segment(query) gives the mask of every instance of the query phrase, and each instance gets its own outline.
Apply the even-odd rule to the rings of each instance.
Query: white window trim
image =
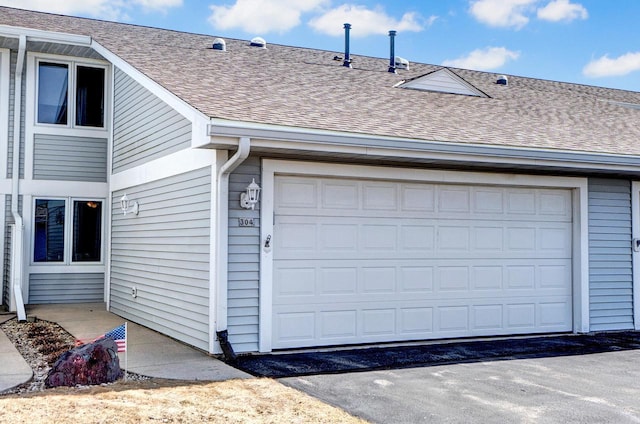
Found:
[[[46,127],[55,129],[88,130],[93,132],[98,131],[102,132],[107,130],[108,120],[108,104],[109,66],[103,62],[88,59],[78,58],[48,57],[40,55],[34,55],[34,92],[35,96],[34,101],[34,114],[33,125],[37,127]],[[39,77],[39,64],[44,62],[63,65],[67,66],[68,72],[67,103],[68,101],[67,121],[67,125],[59,124],[39,123],[37,113]],[[104,86],[103,127],[83,126],[75,125],[76,115],[76,104],[78,67],[82,66],[100,69],[104,69]]]
[[[68,136],[104,138],[111,140],[111,133],[110,129],[112,112],[112,68],[107,62],[94,59],[71,57],[39,53],[28,52],[26,65],[26,89],[25,122],[24,167],[24,181],[29,182],[33,180],[34,141],[36,134],[68,135]],[[36,123],[37,95],[37,74],[39,61],[83,65],[105,68],[105,90],[104,121],[105,127],[101,128],[89,127],[74,127],[69,125],[41,124]],[[75,115],[69,115],[69,122],[75,119]]]
[[[632,249],[632,268],[633,290],[633,308],[634,326],[635,330],[640,330],[640,253]],[[640,240],[640,181],[633,181],[631,191],[632,230],[632,243],[636,243],[636,240]]]
[[[29,258],[29,273],[53,273],[90,272],[104,272],[105,254],[105,211],[107,203],[106,199],[101,197],[79,196],[59,196],[33,195],[30,200],[30,210],[28,215],[30,220],[28,226],[30,227],[28,230],[31,235],[30,239]],[[34,260],[35,238],[35,206],[36,200],[65,200],[65,206],[64,251],[64,259],[60,262],[37,262]],[[100,261],[88,262],[72,261],[73,239],[73,205],[75,201],[93,201],[102,202],[101,221],[101,256]]]
[[[262,160],[262,198],[260,208],[261,236],[260,240],[261,252],[260,268],[259,321],[259,352],[268,352],[272,351],[273,250],[262,249],[266,239],[273,234],[274,200],[274,190],[275,176],[284,174],[289,175],[375,179],[380,180],[414,181],[438,183],[487,184],[501,186],[564,188],[573,189],[573,250],[572,254],[573,268],[573,332],[580,333],[589,331],[588,249],[588,187],[587,178],[560,177],[448,171],[381,167],[371,166],[276,160]]]

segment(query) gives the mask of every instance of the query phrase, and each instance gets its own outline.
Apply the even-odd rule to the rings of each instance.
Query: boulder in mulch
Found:
[[[117,346],[114,340],[110,338],[105,338],[75,348],[64,353],[55,363],[49,372],[45,380],[45,386],[49,388],[62,386],[95,385],[112,382],[120,378],[122,374],[117,353]]]

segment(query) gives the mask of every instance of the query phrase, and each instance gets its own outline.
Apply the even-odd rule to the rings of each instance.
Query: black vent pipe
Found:
[[[351,28],[351,24],[347,23],[344,24],[345,36],[345,55],[344,59],[343,66],[351,68],[351,62],[349,50],[349,33]]]
[[[390,43],[390,60],[389,65],[388,72],[392,73],[396,73],[395,60],[395,37],[397,33],[394,29],[389,31]]]

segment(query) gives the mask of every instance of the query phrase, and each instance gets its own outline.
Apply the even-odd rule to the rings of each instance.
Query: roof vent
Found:
[[[215,38],[212,45],[212,49],[216,50],[225,51],[226,51],[226,43],[224,39],[220,38]]]
[[[409,70],[410,68],[410,63],[407,59],[397,56],[395,56],[395,61],[394,59],[395,64],[395,68],[398,69]]]
[[[348,23],[344,23],[345,39],[345,54],[343,62],[343,66],[351,68],[352,67],[351,62],[352,62],[350,56],[350,38],[349,33],[350,35],[351,24]]]
[[[250,42],[250,46],[257,47],[261,48],[266,49],[266,41],[261,37],[254,37]]]
[[[507,76],[503,75],[500,75],[497,77],[496,84],[508,86],[508,80]]]
[[[388,34],[389,34],[390,40],[390,61],[389,65],[388,72],[392,73],[396,73],[395,56],[395,37],[397,33],[395,30],[390,30]]]

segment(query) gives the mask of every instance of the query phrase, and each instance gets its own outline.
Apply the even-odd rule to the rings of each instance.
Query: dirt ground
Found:
[[[198,383],[170,380],[151,379],[144,381],[121,381],[110,385],[79,388],[59,388],[28,394],[0,396],[0,422],[57,423],[245,423],[366,423],[341,410],[270,379],[253,379],[206,383]]]

